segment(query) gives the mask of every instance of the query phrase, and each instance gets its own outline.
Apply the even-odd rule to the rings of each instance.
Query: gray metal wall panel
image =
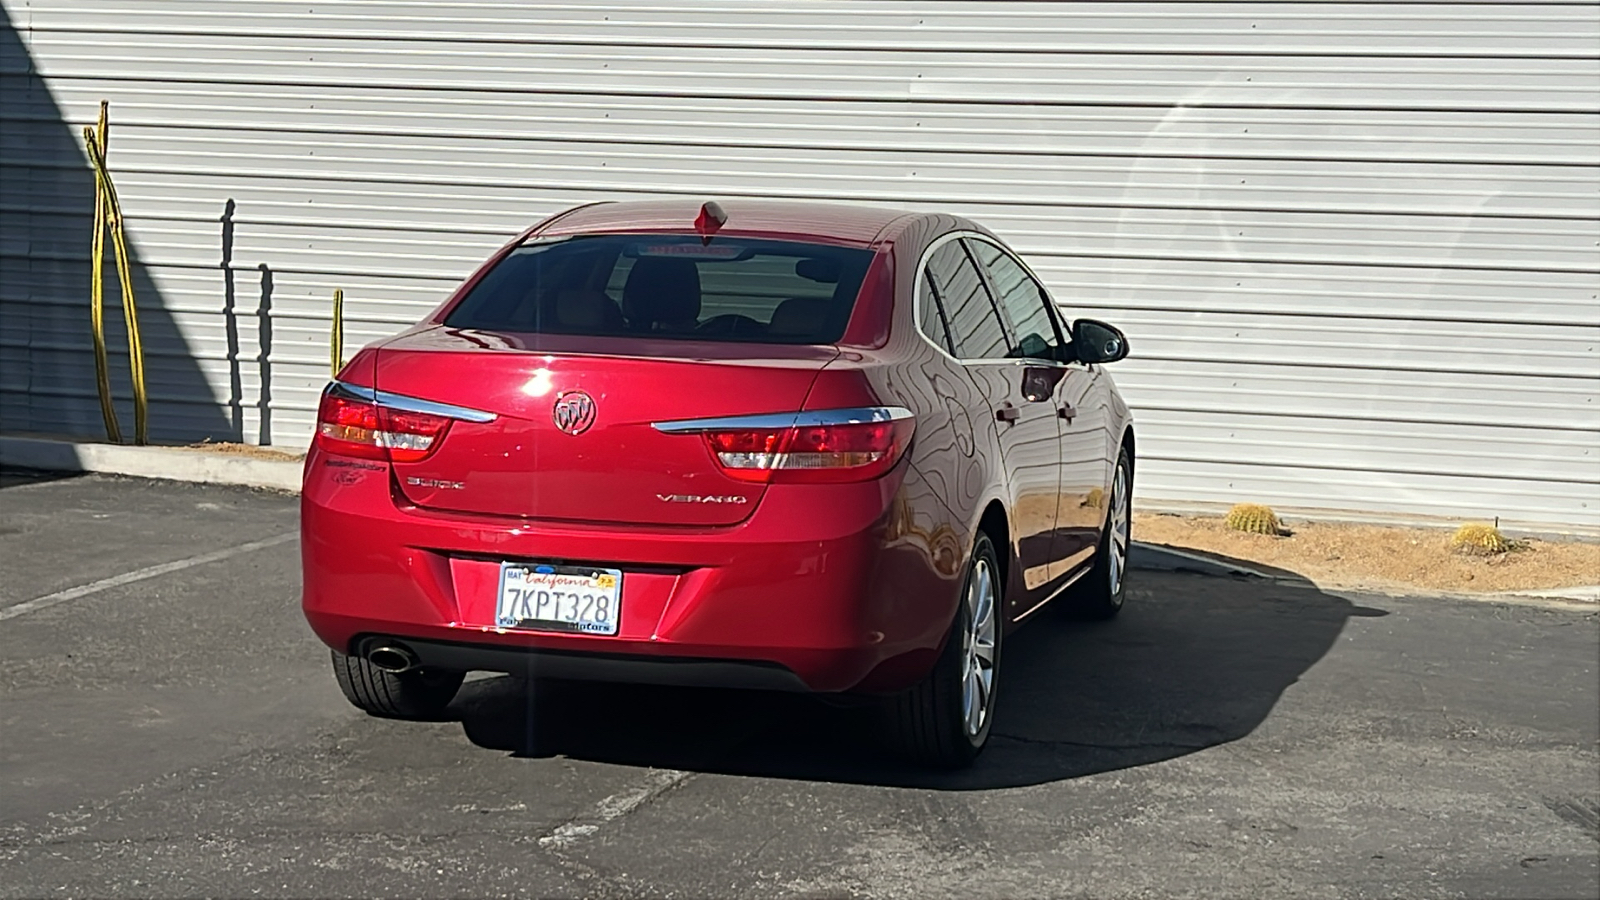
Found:
[[[98,426],[84,317],[89,187],[77,134],[103,97],[113,103],[112,163],[131,222],[160,435],[304,444],[325,370],[331,291],[347,290],[347,346],[380,336],[422,315],[503,238],[541,215],[580,201],[673,194],[839,198],[960,211],[986,222],[1025,252],[1068,310],[1126,324],[1136,355],[1116,371],[1143,424],[1141,495],[1170,501],[1256,499],[1292,505],[1600,526],[1600,7],[1593,3],[1164,3],[632,2],[541,4],[159,0],[0,0],[9,22],[0,65],[0,415],[6,427],[92,433]]]

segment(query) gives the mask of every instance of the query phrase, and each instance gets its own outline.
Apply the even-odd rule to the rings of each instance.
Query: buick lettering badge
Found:
[[[560,430],[571,435],[578,435],[588,430],[593,424],[596,418],[597,406],[592,397],[582,390],[564,392],[557,397],[552,412],[553,421]]]

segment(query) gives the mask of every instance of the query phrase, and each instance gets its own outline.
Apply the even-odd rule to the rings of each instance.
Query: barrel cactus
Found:
[[[1454,533],[1449,542],[1450,549],[1455,553],[1474,556],[1492,556],[1505,553],[1513,548],[1512,542],[1506,539],[1496,527],[1483,523],[1468,523],[1463,525]]]
[[[1226,522],[1229,529],[1251,533],[1278,536],[1283,533],[1282,525],[1273,511],[1265,505],[1242,503],[1234,506],[1227,515]]]

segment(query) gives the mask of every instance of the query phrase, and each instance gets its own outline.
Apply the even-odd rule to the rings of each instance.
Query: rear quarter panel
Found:
[[[920,255],[936,236],[967,225],[955,217],[928,215],[904,221],[882,250],[892,262],[894,299],[887,340],[879,351],[848,351],[833,366],[860,364],[881,402],[908,407],[917,417],[917,428],[909,455],[912,472],[900,497],[890,531],[893,541],[920,554],[923,567],[935,575],[937,602],[928,609],[946,631],[955,617],[966,561],[987,504],[1004,496],[1004,472],[993,430],[980,413],[989,406],[963,368],[921,336],[915,324],[914,300]]]

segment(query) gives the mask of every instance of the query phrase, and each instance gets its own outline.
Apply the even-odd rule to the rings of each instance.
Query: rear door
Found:
[[[1107,485],[1105,415],[1091,394],[1097,375],[1081,363],[1062,363],[1060,349],[1068,342],[1047,292],[1018,260],[996,243],[972,237],[966,242],[986,273],[1014,339],[1010,354],[1028,366],[1036,388],[1049,391],[1038,403],[1058,418],[1061,475],[1055,524],[1050,553],[1049,580],[1053,582],[1089,560],[1098,538]]]
[[[955,354],[981,390],[986,406],[972,411],[973,419],[987,419],[994,430],[1006,474],[1013,535],[1020,568],[1021,595],[1006,598],[1010,615],[1022,614],[1044,599],[1050,577],[1051,547],[1055,531],[1059,482],[1059,421],[1051,404],[1030,401],[1023,391],[1023,364],[1010,356],[1013,340],[978,265],[960,239],[946,239],[929,255],[926,280],[947,324]]]

